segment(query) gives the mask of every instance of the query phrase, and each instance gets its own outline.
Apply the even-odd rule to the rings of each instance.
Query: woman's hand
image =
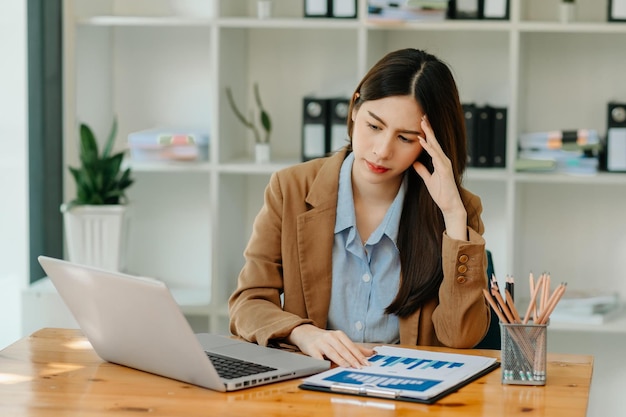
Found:
[[[369,365],[366,358],[373,355],[376,351],[356,344],[349,339],[346,334],[341,331],[324,330],[310,324],[304,324],[293,329],[287,341],[297,346],[302,352],[312,357],[319,359],[327,358],[339,366],[346,367],[359,368]]]
[[[449,158],[446,156],[436,138],[425,114],[421,121],[421,127],[427,137],[419,137],[424,152],[428,153],[432,160],[433,170],[431,174],[426,166],[418,161],[414,162],[413,167],[423,180],[428,190],[434,201],[442,211],[446,225],[446,230],[449,236],[455,239],[462,240],[467,240],[466,221],[467,223],[467,213],[457,188]]]

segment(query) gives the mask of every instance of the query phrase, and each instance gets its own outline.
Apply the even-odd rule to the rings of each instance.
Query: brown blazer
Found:
[[[230,328],[232,333],[252,342],[263,345],[286,338],[294,327],[306,323],[311,323],[321,328],[326,328],[331,292],[332,260],[339,174],[341,164],[347,154],[345,150],[330,157],[314,160],[287,168],[273,174],[265,191],[264,204],[255,220],[251,237],[244,253],[245,262],[238,279],[238,287],[229,300]],[[482,207],[480,198],[462,189],[462,195],[468,214],[468,242],[450,239],[444,232],[442,248],[444,278],[439,291],[439,299],[433,299],[408,318],[400,319],[400,343],[414,345],[443,345],[458,348],[470,348],[482,340],[489,326],[490,314],[482,293],[482,288],[487,288],[485,242],[481,235],[484,227],[480,217]]]

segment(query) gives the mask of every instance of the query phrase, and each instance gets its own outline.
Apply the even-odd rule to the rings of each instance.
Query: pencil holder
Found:
[[[507,384],[530,385],[545,385],[546,379],[547,324],[510,324],[500,322],[501,336],[501,361],[502,383]]]

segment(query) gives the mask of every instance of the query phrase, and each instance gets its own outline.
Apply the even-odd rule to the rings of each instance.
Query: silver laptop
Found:
[[[228,336],[194,333],[166,285],[158,280],[98,269],[40,255],[38,260],[96,352],[103,360],[222,392],[236,390],[283,380],[306,376],[326,370],[330,367],[330,363],[303,355],[241,341]]]

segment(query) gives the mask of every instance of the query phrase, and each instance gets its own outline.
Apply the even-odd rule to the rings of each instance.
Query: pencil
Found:
[[[515,306],[512,294],[508,291],[510,290],[505,289],[505,295],[507,303],[507,306],[510,306],[510,310],[515,320],[514,322],[519,324],[520,322],[521,324],[521,319],[518,312],[516,307]]]
[[[483,293],[485,298],[488,302],[502,323],[508,323],[508,319],[506,318],[502,312],[498,307],[487,289],[483,289]]]
[[[491,291],[492,294],[496,299],[505,316],[507,317],[508,321],[508,323],[514,323],[515,321],[514,317],[501,295],[497,288],[492,286]]]
[[[550,315],[565,292],[567,283],[561,283],[555,290],[548,301],[545,311],[542,314],[538,321],[538,324],[545,324],[548,320]]]
[[[534,276],[532,272],[530,272],[529,276],[529,280],[530,294],[532,295],[534,291],[535,285]],[[535,307],[533,310],[533,320],[536,316],[536,304]]]
[[[539,278],[531,295],[531,299],[524,317],[523,324],[527,324],[528,321],[530,316],[530,313],[533,309],[535,307],[536,301],[537,296],[539,292],[543,287],[543,280],[544,278],[543,273]],[[537,315],[533,316],[533,320],[536,320],[536,316]]]

